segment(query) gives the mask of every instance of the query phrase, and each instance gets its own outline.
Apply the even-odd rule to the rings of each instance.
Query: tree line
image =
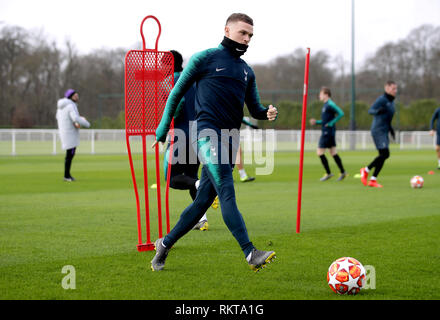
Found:
[[[95,128],[124,128],[124,58],[128,48],[101,49],[85,54],[79,53],[72,42],[66,41],[62,46],[48,39],[43,31],[30,31],[16,26],[0,25],[0,126],[24,128],[39,127],[56,127],[56,102],[67,88],[75,88],[80,94],[80,110],[92,123]],[[440,105],[440,26],[423,25],[409,32],[406,38],[381,45],[356,71],[356,101],[355,116],[357,129],[368,129],[372,119],[367,113],[368,108],[383,91],[383,84],[388,80],[395,80],[399,86],[395,124],[400,130],[424,130],[428,128],[430,118],[435,108]],[[253,65],[263,104],[276,104],[282,116],[274,123],[259,122],[262,128],[298,129],[300,125],[305,53],[304,48],[298,48],[290,54],[278,57],[264,64]],[[344,111],[346,115],[338,124],[338,128],[347,128],[350,119],[351,83],[350,64],[340,56],[333,57],[323,50],[312,52],[309,79],[309,116],[319,117],[322,103],[316,100],[320,86],[329,86],[332,90],[332,98]]]

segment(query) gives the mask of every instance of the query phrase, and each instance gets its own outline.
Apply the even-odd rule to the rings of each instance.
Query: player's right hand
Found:
[[[435,131],[434,130],[430,130],[429,133],[431,136],[434,136]]]
[[[311,125],[315,125],[316,123],[316,119],[315,118],[311,118],[309,121]]]
[[[267,113],[267,117],[269,121],[273,121],[277,119],[278,113],[277,109],[272,105],[269,105]]]

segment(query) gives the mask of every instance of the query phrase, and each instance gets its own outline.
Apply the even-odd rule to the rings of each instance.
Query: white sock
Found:
[[[377,178],[373,176],[370,178],[370,180],[375,181],[376,181]]]
[[[195,188],[198,190],[200,184],[200,180],[197,180],[195,183]]]
[[[369,173],[370,169],[369,171],[368,167],[366,167],[364,168],[367,173]]]
[[[440,166],[440,158],[438,161],[438,165]]]
[[[243,169],[239,170],[240,179],[241,178],[245,178],[247,175],[245,169]]]
[[[199,222],[202,221],[206,220],[207,222],[207,219],[206,212],[201,219],[200,218]]]

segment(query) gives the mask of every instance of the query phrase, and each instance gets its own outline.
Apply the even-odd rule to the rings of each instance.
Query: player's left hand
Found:
[[[154,150],[155,146],[160,142],[158,141],[156,141],[152,144],[151,148],[153,148]]]
[[[395,141],[396,140],[395,137],[395,132],[393,128],[394,127],[390,127],[390,134],[393,140]]]
[[[272,105],[269,105],[269,108],[267,112],[267,117],[269,121],[273,121],[276,120],[278,113],[277,109]]]

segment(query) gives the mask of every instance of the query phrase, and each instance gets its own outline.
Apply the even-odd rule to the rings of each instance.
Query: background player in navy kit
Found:
[[[360,170],[361,176],[361,182],[366,186],[382,188],[382,185],[377,183],[377,178],[384,164],[385,160],[389,158],[390,154],[389,149],[389,135],[390,133],[394,140],[395,134],[391,124],[395,111],[394,100],[397,93],[397,84],[393,81],[387,81],[385,85],[385,93],[377,99],[368,111],[369,114],[374,116],[371,128],[371,132],[374,142],[379,154],[368,166]],[[369,173],[372,168],[375,168],[372,176],[368,182],[368,177]]]
[[[221,44],[216,48],[209,49],[193,55],[168,98],[164,113],[156,132],[156,141],[153,146],[159,141],[164,142],[172,119],[179,102],[189,88],[196,82],[196,96],[195,100],[197,128],[197,138],[195,142],[197,153],[203,165],[200,182],[195,201],[184,210],[179,220],[169,234],[155,242],[156,254],[151,263],[152,270],[162,270],[170,248],[195,225],[207,210],[218,193],[223,219],[228,228],[240,246],[249,265],[254,271],[263,267],[275,257],[275,251],[258,251],[249,239],[243,218],[237,207],[232,175],[233,165],[239,142],[239,130],[243,116],[243,109],[245,102],[253,118],[274,121],[277,116],[277,110],[273,106],[263,107],[260,102],[254,72],[240,56],[244,54],[253,35],[253,21],[249,16],[242,14],[232,14],[227,20],[224,30],[225,36]],[[229,134],[222,134],[225,129]]]
[[[335,124],[344,116],[344,112],[331,100],[331,90],[326,87],[322,87],[319,94],[319,98],[324,104],[322,111],[321,120],[317,120],[313,118],[310,119],[310,125],[321,124],[322,126],[322,131],[317,150],[317,154],[320,158],[323,166],[326,172],[320,181],[325,181],[333,177],[329,165],[328,161],[325,155],[325,151],[327,148],[334,159],[340,171],[339,181],[343,180],[347,175],[343,166],[341,159],[337,153],[336,146],[336,129]]]
[[[436,109],[432,117],[430,125],[430,135],[433,137],[436,131],[436,140],[437,138],[436,144],[436,148],[438,163],[438,167],[436,168],[440,170],[440,107]],[[436,130],[434,130],[434,122],[437,121],[436,128]]]
[[[190,122],[195,120],[194,100],[195,94],[195,88],[191,86],[179,103],[174,116],[174,128],[182,131],[185,135],[185,139],[184,144],[180,144],[184,149],[186,157],[179,163],[179,148],[173,148],[173,158],[178,160],[176,163],[172,162],[170,174],[170,187],[174,189],[184,190],[188,190],[193,201],[195,199],[198,187],[200,182],[198,176],[198,172],[200,163],[190,144],[189,133],[189,128]],[[174,57],[174,81],[177,82],[183,69],[183,57],[178,51],[170,50]],[[204,231],[208,230],[209,226],[206,213],[196,224],[193,229]],[[168,143],[164,159],[164,172],[165,180],[167,177],[170,143]],[[218,206],[218,198],[216,198],[211,207],[217,210]],[[174,147],[178,141],[178,135],[174,135]]]

